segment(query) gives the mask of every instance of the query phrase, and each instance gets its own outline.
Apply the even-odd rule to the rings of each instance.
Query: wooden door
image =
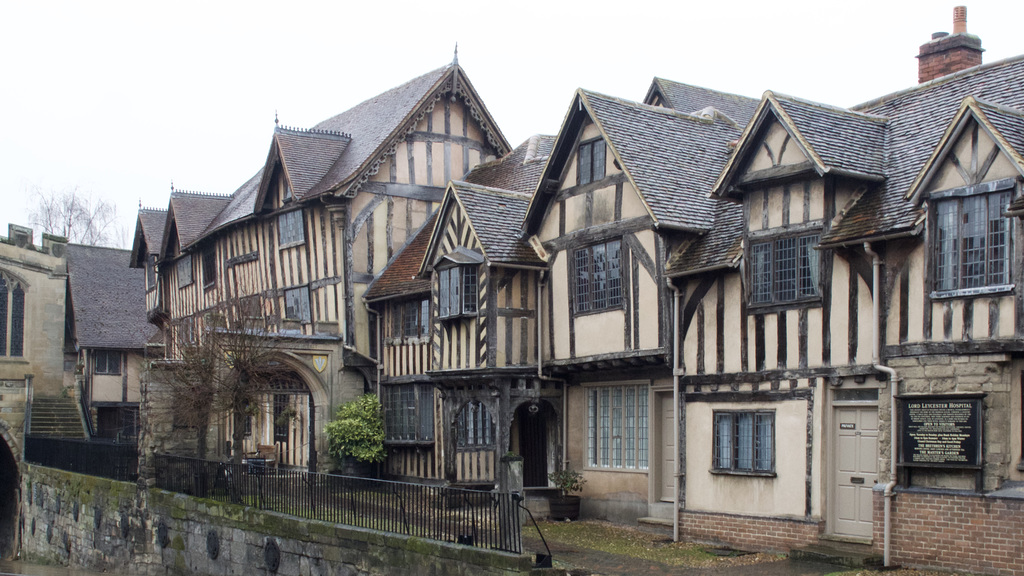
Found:
[[[873,525],[872,502],[873,486],[878,482],[878,416],[877,407],[873,405],[864,407],[846,406],[835,407],[834,414],[833,496],[830,500],[831,531],[838,535],[862,538],[871,538]]]
[[[519,441],[520,453],[524,460],[523,479],[525,487],[548,487],[547,452],[547,415],[545,410],[536,408],[532,410],[528,404],[519,408],[516,415],[519,425]]]

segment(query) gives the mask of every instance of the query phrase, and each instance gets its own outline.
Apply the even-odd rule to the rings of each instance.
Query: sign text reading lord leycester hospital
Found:
[[[982,395],[944,395],[940,396],[900,396],[900,418],[901,438],[900,463],[905,466],[944,467],[977,467],[981,465],[981,425]]]

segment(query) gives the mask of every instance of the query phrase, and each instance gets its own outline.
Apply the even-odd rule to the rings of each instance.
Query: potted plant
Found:
[[[575,520],[579,517],[580,503],[580,497],[572,494],[574,492],[581,492],[586,481],[581,473],[569,468],[562,468],[547,475],[549,479],[559,491],[559,496],[549,500],[550,516],[555,519]]]
[[[384,441],[385,437],[381,406],[376,395],[366,394],[339,407],[335,419],[328,423],[324,428],[328,441],[330,454],[341,464],[343,473],[347,475],[370,476],[372,472],[372,466],[383,461],[385,457]]]

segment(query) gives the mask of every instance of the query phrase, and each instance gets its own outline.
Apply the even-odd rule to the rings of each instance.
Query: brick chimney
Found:
[[[982,63],[982,57],[981,38],[967,33],[966,20],[966,6],[959,6],[954,8],[953,35],[943,32],[933,33],[931,41],[921,46],[919,54],[919,82],[923,83]]]

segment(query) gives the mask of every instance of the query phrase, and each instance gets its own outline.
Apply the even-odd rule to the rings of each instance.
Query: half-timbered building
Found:
[[[373,387],[377,363],[369,346],[374,339],[361,298],[369,284],[440,203],[448,180],[459,178],[477,164],[505,154],[510,149],[462,69],[454,63],[407,82],[305,130],[276,125],[263,167],[230,196],[174,191],[171,195],[156,260],[158,275],[156,294],[149,299],[150,317],[164,329],[171,358],[176,340],[200,338],[212,318],[231,318],[254,306],[281,349],[279,362],[291,370],[255,417],[245,450],[272,445],[281,464],[311,467],[330,465],[316,457],[327,449],[318,430],[338,405]],[[145,266],[152,249],[149,221],[140,213],[144,243],[136,242],[135,265]],[[227,422],[215,428],[216,453],[226,450],[231,428]],[[295,415],[283,426],[277,415],[286,411]]]
[[[910,564],[933,562],[922,539],[984,549],[991,534],[974,534],[964,544],[921,518],[960,510],[965,520],[1012,526],[1011,512],[994,512],[992,497],[1022,481],[1021,375],[1024,370],[1021,221],[1012,217],[1021,205],[1024,133],[1024,57],[925,77],[923,84],[846,110],[767,91],[712,187],[714,229],[669,254],[666,273],[679,293],[677,367],[682,392],[678,424],[686,440],[681,453],[679,530],[690,537],[783,550],[829,537],[865,543]],[[977,406],[976,424],[966,424],[970,415],[933,412],[932,420],[951,419],[922,437],[910,406]],[[933,42],[957,45],[940,35]]]

